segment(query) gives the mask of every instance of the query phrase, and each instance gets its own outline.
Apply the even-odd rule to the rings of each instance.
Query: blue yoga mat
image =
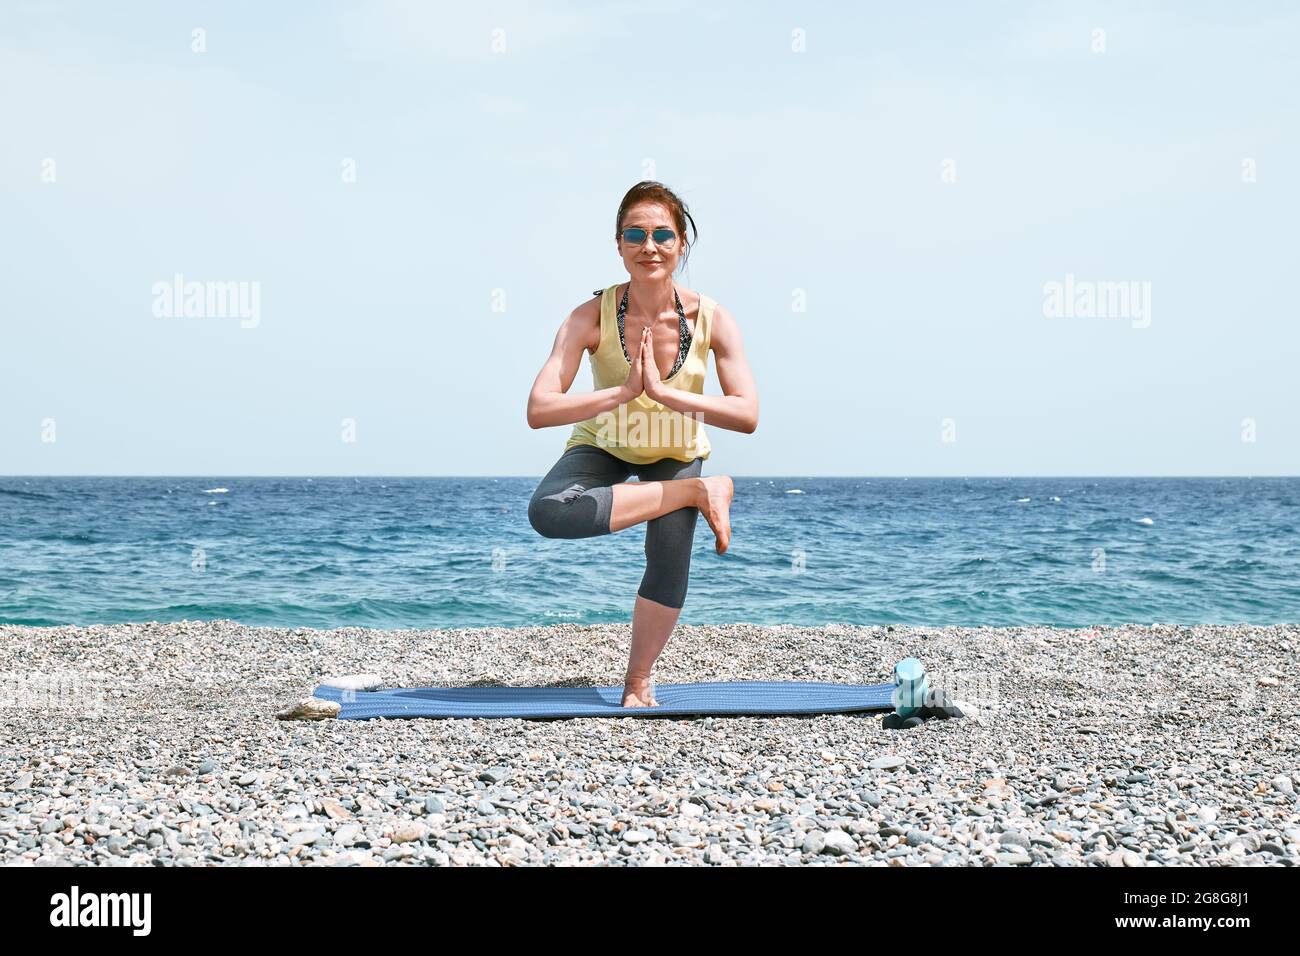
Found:
[[[340,702],[339,720],[414,717],[453,718],[558,718],[626,716],[641,717],[701,715],[788,715],[892,710],[893,683],[863,685],[799,682],[746,681],[655,685],[656,707],[622,708],[622,686],[596,687],[441,687],[347,691],[321,685],[314,690],[314,697]]]

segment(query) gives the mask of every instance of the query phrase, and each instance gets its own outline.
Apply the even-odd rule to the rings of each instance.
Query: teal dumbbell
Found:
[[[895,688],[892,695],[892,702],[896,713],[904,720],[917,714],[926,706],[929,693],[929,682],[923,666],[916,658],[906,658],[895,664],[894,677]]]

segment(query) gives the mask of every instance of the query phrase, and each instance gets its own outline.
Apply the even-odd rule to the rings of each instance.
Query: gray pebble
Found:
[[[806,835],[802,844],[801,848],[804,853],[813,855],[820,854],[826,846],[826,836],[824,831],[817,830],[813,830]]]
[[[857,852],[857,844],[850,835],[839,829],[833,829],[825,832],[824,852],[840,855],[847,855]]]
[[[363,832],[361,826],[354,824],[345,824],[334,831],[333,838],[333,842],[336,846],[345,847],[349,847],[356,843]]]
[[[872,760],[869,765],[870,769],[881,770],[889,770],[898,768],[905,765],[905,759],[898,756],[884,756]]]
[[[290,836],[288,841],[291,846],[304,846],[315,842],[325,836],[324,831],[319,829],[304,829]]]

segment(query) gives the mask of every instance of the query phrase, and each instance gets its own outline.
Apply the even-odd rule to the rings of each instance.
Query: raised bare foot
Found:
[[[657,705],[653,695],[653,688],[650,679],[628,678],[625,682],[622,704],[623,707],[644,707]]]
[[[729,511],[734,494],[734,485],[730,476],[705,476],[702,479],[704,490],[699,508],[716,537],[715,549],[718,554],[724,554],[728,547],[731,535]]]

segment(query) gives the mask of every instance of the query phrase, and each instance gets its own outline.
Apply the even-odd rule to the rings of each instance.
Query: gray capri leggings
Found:
[[[612,485],[626,481],[634,472],[640,481],[661,481],[700,476],[703,458],[685,462],[668,457],[646,465],[631,464],[593,445],[576,445],[566,450],[536,488],[528,506],[528,517],[533,528],[544,537],[574,539],[609,534],[613,496]],[[669,607],[682,608],[686,594],[694,532],[700,510],[688,506],[646,521],[645,553],[646,566],[638,595]]]

